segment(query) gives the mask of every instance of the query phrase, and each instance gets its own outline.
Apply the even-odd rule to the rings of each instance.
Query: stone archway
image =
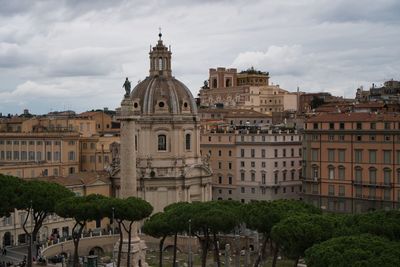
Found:
[[[90,248],[89,255],[93,255],[102,256],[104,255],[104,251],[103,248],[96,246],[97,247],[93,247],[91,250]]]
[[[3,245],[4,247],[9,246],[13,245],[12,244],[12,236],[10,232],[6,232],[3,237]]]

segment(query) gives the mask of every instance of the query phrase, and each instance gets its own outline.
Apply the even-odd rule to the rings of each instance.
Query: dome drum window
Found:
[[[167,151],[167,139],[165,134],[162,134],[158,135],[158,151]]]

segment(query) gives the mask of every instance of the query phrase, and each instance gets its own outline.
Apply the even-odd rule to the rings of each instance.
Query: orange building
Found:
[[[329,211],[348,212],[361,212],[375,209],[388,208],[398,208],[400,199],[400,114],[352,113],[327,113],[314,116],[308,119],[305,125],[303,147],[303,196],[304,200]]]

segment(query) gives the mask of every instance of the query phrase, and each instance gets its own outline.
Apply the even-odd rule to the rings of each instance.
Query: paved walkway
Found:
[[[17,247],[9,247],[8,246],[6,255],[0,255],[0,262],[11,262],[14,264],[18,264],[23,261],[24,258],[27,253],[27,247],[25,246],[19,246]]]

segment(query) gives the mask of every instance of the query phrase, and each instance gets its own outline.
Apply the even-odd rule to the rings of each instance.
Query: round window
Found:
[[[187,109],[188,105],[185,101],[184,106],[185,109],[186,107]]]
[[[164,106],[164,102],[160,101],[162,102],[159,102],[158,106],[161,108],[165,107]]]
[[[134,108],[138,108],[138,103],[135,102],[134,104]]]

